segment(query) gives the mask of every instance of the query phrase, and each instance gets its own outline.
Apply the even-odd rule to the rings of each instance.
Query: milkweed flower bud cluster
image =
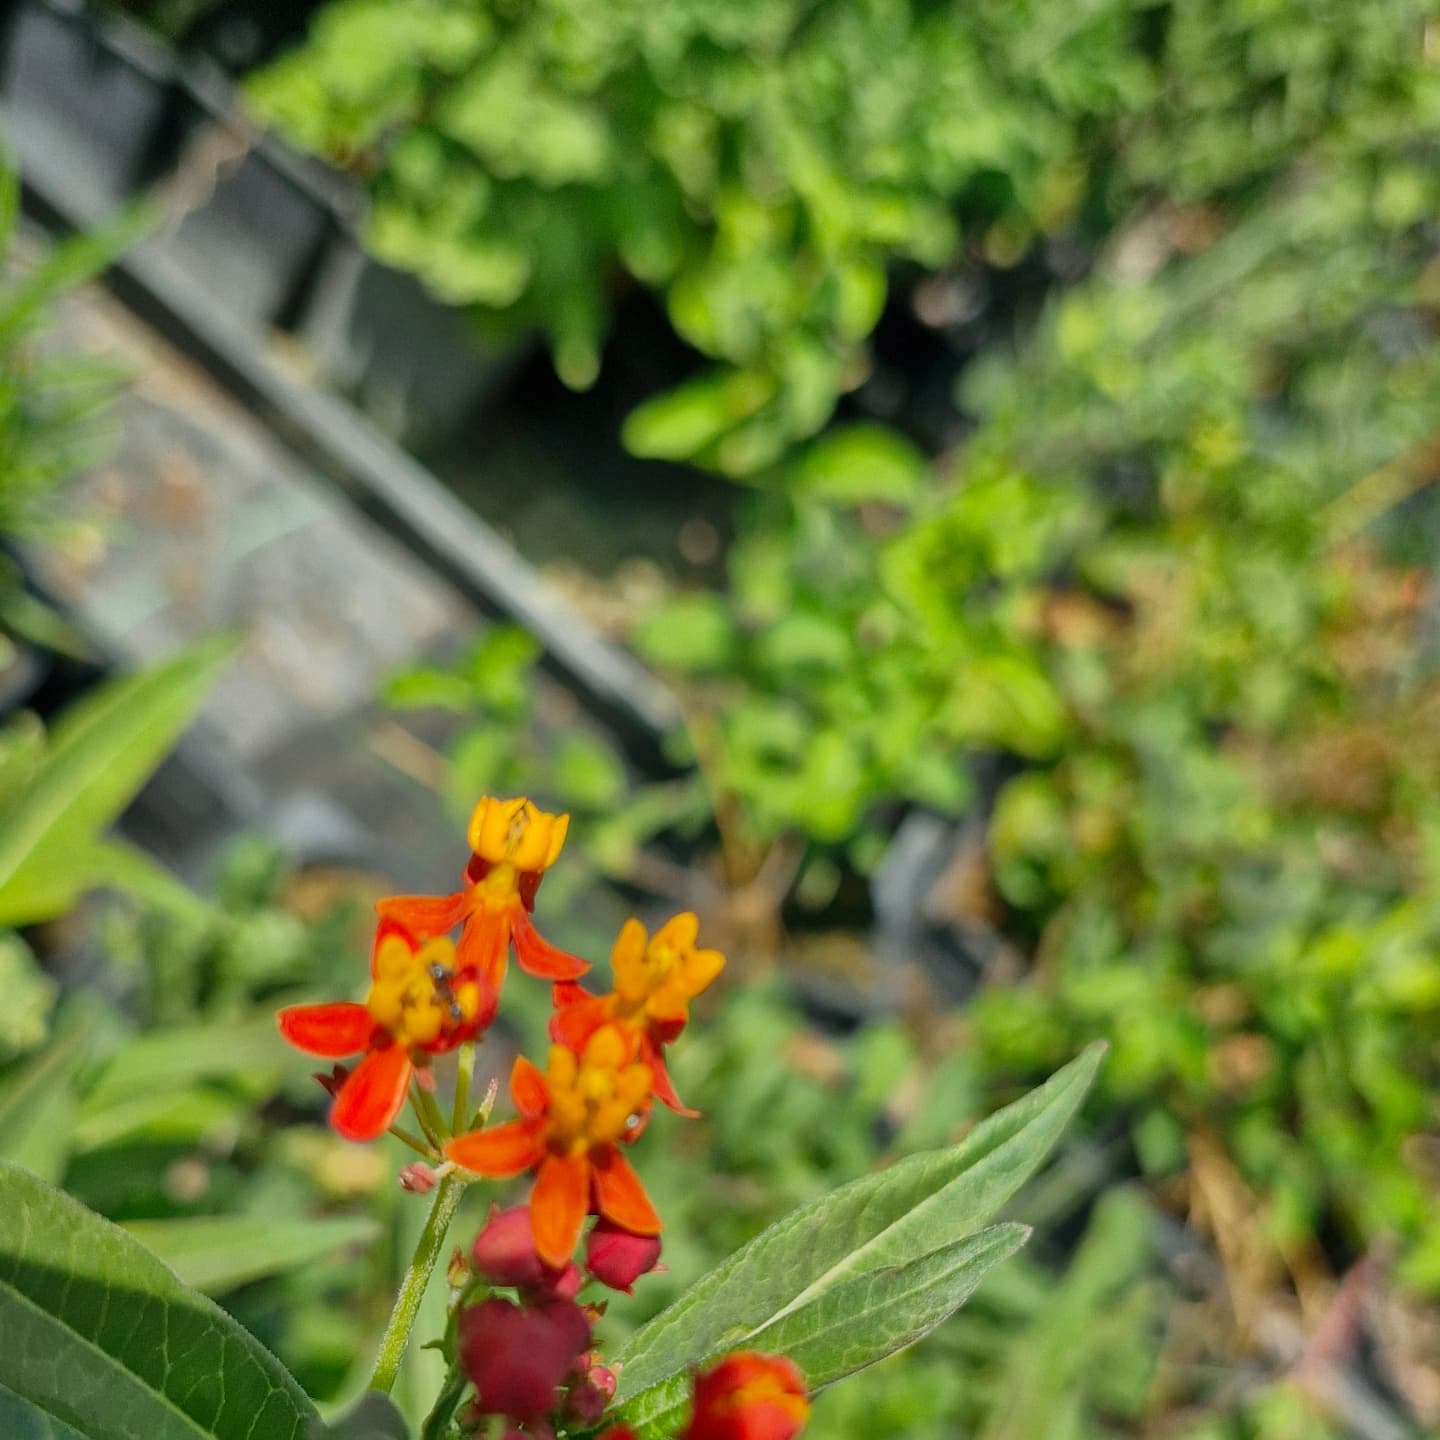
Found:
[[[606,1307],[585,1295],[592,1285],[627,1293],[660,1263],[662,1221],[627,1153],[643,1135],[656,1102],[689,1117],[670,1079],[665,1053],[687,1027],[690,1003],[722,972],[724,956],[700,945],[695,915],[677,915],[651,934],[636,920],[627,920],[612,948],[613,990],[598,994],[579,985],[588,963],[543,939],[532,918],[541,881],[564,847],[569,817],[546,814],[528,800],[484,798],[467,827],[471,853],[458,891],[442,897],[404,896],[380,900],[365,1000],[289,1007],[279,1013],[280,1031],[296,1048],[330,1060],[357,1059],[316,1077],[332,1097],[329,1122],[345,1138],[363,1142],[393,1131],[427,1156],[399,1173],[402,1188],[422,1195],[442,1182],[530,1177],[525,1204],[496,1209],[450,1272],[456,1295],[446,1342],[453,1373],[468,1386],[455,1422],[464,1434],[490,1434],[498,1424],[508,1440],[554,1440],[558,1435],[603,1433],[603,1440],[634,1440],[623,1422],[608,1423],[620,1380],[598,1353],[593,1329]],[[467,1100],[458,1095],[452,1135],[432,1097],[434,1057],[479,1042],[497,1013],[512,951],[521,971],[552,983],[551,1043],[542,1067],[523,1055],[515,1060],[508,1085],[515,1118],[466,1130]],[[739,1352],[695,1375],[693,1411],[679,1440],[792,1440],[809,1414],[805,1380],[786,1358]],[[425,1140],[396,1127],[409,1095]]]

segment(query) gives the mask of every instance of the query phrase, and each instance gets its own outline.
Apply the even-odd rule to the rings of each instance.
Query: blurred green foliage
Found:
[[[22,254],[20,227],[20,179],[7,157],[0,156],[0,533],[11,540],[36,536],[55,524],[52,500],[59,487],[102,455],[108,437],[107,410],[118,383],[115,367],[71,354],[49,355],[40,343],[63,296],[102,269],[126,241],[128,226],[77,238],[41,254],[37,244]]]
[[[231,846],[216,877],[214,901],[181,908],[147,901],[109,904],[90,915],[94,961],[83,983],[69,985],[18,1057],[0,1047],[0,1154],[52,1181],[98,1212],[127,1226],[188,1282],[215,1296],[286,1361],[316,1394],[331,1394],[363,1367],[421,1215],[398,1204],[392,1181],[398,1157],[347,1147],[323,1127],[324,1095],[311,1079],[297,1076],[273,1022],[279,1000],[351,983],[357,946],[358,895],[324,886],[302,901],[301,881],[272,846],[250,839]]]
[[[827,422],[837,398],[865,375],[867,341],[885,301],[892,262],[946,263],[970,228],[1004,230],[1009,247],[1073,214],[1084,184],[1083,137],[1145,96],[1153,82],[1127,3],[1092,4],[1083,15],[1004,6],[768,3],[591,6],[571,0],[519,5],[343,0],[321,12],[308,44],[251,82],[253,104],[292,138],[371,177],[370,245],[379,257],[418,273],[439,296],[546,330],[561,378],[579,387],[594,380],[620,275],[662,290],[676,331],[718,367],[634,414],[626,435],[635,453],[694,459],[734,475],[751,475]]]
[[[751,862],[728,872],[742,886],[782,850],[799,856],[775,902],[793,919],[856,892],[907,807],[983,821],[985,845],[958,927],[1011,959],[966,1011],[966,1097],[1042,1076],[1090,1037],[1115,1045],[1102,1083],[1137,1168],[1160,1197],[1185,1196],[1232,1266],[1237,1295],[1303,1290],[1368,1255],[1394,1254],[1400,1287],[1431,1296],[1440,1288],[1434,1149],[1440,1129],[1440,753],[1436,749],[1436,590],[1440,281],[1440,87],[1430,6],[1402,2],[1349,7],[1236,4],[1088,7],[1078,16],[1018,7],[942,11],[955,34],[991,36],[1003,98],[973,91],[986,122],[1046,93],[1043,78],[1011,79],[1018,54],[1069,65],[1082,39],[1112,87],[1060,87],[1021,128],[1023,145],[939,196],[961,235],[942,258],[896,240],[868,253],[874,264],[1007,266],[1051,232],[1079,246],[1088,273],[1049,290],[1013,346],[989,348],[963,372],[957,403],[971,426],[961,447],[933,464],[895,431],[850,417],[805,444],[792,443],[823,421],[777,421],[790,379],[719,343],[729,313],[716,268],[729,223],[692,204],[681,227],[712,227],[665,285],[677,330],[730,365],[632,417],[632,445],[768,480],[743,506],[723,591],[681,593],[635,622],[634,642],[678,687],[688,719],[675,753],[696,762],[657,824]],[[757,1196],[867,1162],[867,1113],[758,1076],[782,1044],[754,1015],[756,1106],[727,1150],[725,1116],[747,1113],[730,1085],[713,1123],[718,1177],[755,1173]],[[1132,1434],[1143,1406],[1070,1397],[1078,1413],[1003,1421],[1014,1377],[992,1413],[958,1422],[985,1436]],[[1320,1435],[1325,1425],[1296,1391],[1280,1388],[1197,1422],[1196,1437]],[[948,1432],[971,1398],[942,1402],[906,1368],[898,1363],[896,1434]],[[721,170],[789,131],[758,101],[727,113],[712,153]],[[472,69],[506,63],[551,8],[525,5],[485,38]],[[783,94],[807,47],[785,39],[730,62]],[[1138,1335],[1154,1320],[1130,1276],[1090,1307],[1088,1324],[1134,1303]],[[913,11],[855,4],[820,7],[812,23],[865,25]],[[744,1225],[746,1188],[724,1180],[720,1219],[694,1200],[698,1227]],[[375,165],[378,214],[397,155],[373,133],[355,149]],[[499,756],[510,752],[478,692],[462,705]],[[917,119],[893,115],[909,140],[947,134],[944,107]],[[323,34],[293,61],[298,106],[323,54]],[[745,186],[742,204],[773,219],[793,200]],[[805,254],[795,227],[781,246],[756,222],[767,260]],[[713,335],[687,319],[696,263]],[[762,312],[769,289],[751,270],[735,292]],[[809,309],[786,322],[802,348],[820,332]],[[877,87],[905,45],[872,47]],[[984,1374],[1023,1374],[1006,1340]],[[836,185],[863,197],[869,170],[852,163]],[[1205,1187],[1221,1184],[1235,1210],[1206,1214]],[[868,85],[846,81],[862,135]],[[886,1415],[883,1386],[867,1395],[866,1417]],[[823,106],[803,118],[833,142]],[[447,183],[433,175],[422,191],[441,205]],[[812,291],[786,280],[785,295],[808,306]],[[578,203],[591,181],[555,184]],[[745,24],[785,7],[745,7]]]
[[[251,81],[254,107],[299,144],[351,167],[371,184],[370,245],[379,257],[416,273],[442,298],[548,333],[560,376],[576,387],[592,382],[621,276],[662,291],[675,331],[716,366],[632,415],[625,438],[637,454],[691,460],[737,477],[766,472],[796,441],[816,433],[868,369],[867,347],[897,264],[940,268],[965,253],[1012,264],[1040,237],[1066,233],[1084,243],[1155,196],[1187,202],[1242,196],[1270,182],[1346,113],[1380,117],[1414,97],[1425,0],[1382,0],[1353,19],[1344,5],[1240,0],[1204,7],[1107,0],[1082,6],[762,0],[729,6],[537,0],[511,5],[484,0],[335,0],[315,20],[308,43]],[[1392,201],[1404,207],[1406,182],[1397,178]]]
[[[985,990],[971,1012],[979,1057],[999,1075],[1042,1073],[1083,1038],[1107,1034],[1117,1047],[1105,1081],[1131,1112],[1142,1163],[1157,1177],[1184,1170],[1189,1149],[1212,1132],[1262,1203],[1266,1240],[1293,1265],[1318,1234],[1344,1234],[1347,1254],[1399,1238],[1410,1284],[1440,1287],[1435,1180],[1417,1136],[1434,1134],[1440,1032],[1434,643],[1433,542],[1440,351],[1433,342],[1439,279],[1433,233],[1440,80],[1416,55],[1410,71],[1368,109],[1336,111],[1320,144],[1259,199],[1195,212],[1156,205],[1115,236],[1093,278],[1056,298],[1015,356],[989,355],[965,374],[962,401],[977,423],[959,456],[911,495],[817,497],[803,476],[846,432],[821,439],[778,492],[757,502],[732,554],[727,594],[683,597],[640,627],[641,647],[688,670],[695,745],[759,842],[797,831],[865,866],[892,806],[906,800],[948,812],[985,806],[997,927],[1033,961],[1022,984]],[[998,753],[1012,777],[985,792]],[[1364,26],[1353,38],[1357,66],[1373,38]]]
[[[1164,1264],[1159,1236],[1163,1214],[1138,1187],[1116,1186],[1109,1166],[1086,1146],[1071,1146],[1050,1174],[1023,1193],[1015,1211],[1035,1216],[1038,1232],[1027,1249],[986,1280],[964,1311],[917,1347],[818,1397],[809,1433],[827,1440],[862,1434],[873,1440],[935,1440],[960,1435],[979,1440],[1117,1440],[1155,1433],[1195,1440],[1324,1440],[1338,1435],[1315,1404],[1291,1385],[1260,1382],[1240,1404],[1210,1387],[1210,1370],[1230,1358],[1195,1271]],[[680,1092],[704,1112],[699,1126],[659,1120],[684,1163],[647,1175],[666,1215],[666,1272],[642,1279],[632,1300],[612,1302],[611,1323],[631,1324],[657,1311],[718,1259],[789,1209],[914,1148],[944,1144],[963,1134],[984,1106],[985,1079],[946,1026],[922,1039],[913,1025],[877,1022],[846,1038],[820,1037],[776,984],[739,987],[712,1004],[674,1058]]]
[[[0,543],[0,680],[17,661],[17,642],[31,642],[60,652],[83,652],[84,642],[60,618],[25,589],[19,567],[10,551],[21,543],[55,539],[65,528],[57,502],[63,485],[105,455],[114,433],[110,407],[122,379],[114,364],[58,348],[49,334],[66,296],[101,270],[137,236],[145,218],[138,211],[94,232],[47,247],[22,233],[20,179],[8,154],[0,147]]]
[[[452,784],[465,804],[481,789],[537,791],[596,821],[587,852],[600,870],[631,878],[659,830],[724,850],[739,885],[787,846],[800,856],[777,900],[791,919],[871,872],[908,807],[984,822],[983,881],[964,916],[1013,962],[982,987],[942,1064],[902,1025],[875,1025],[821,1053],[790,1007],[765,990],[740,993],[676,1064],[682,1092],[710,1113],[705,1129],[673,1137],[708,1182],[654,1180],[672,1273],[641,1290],[647,1309],[782,1211],[912,1144],[936,1143],[1097,1035],[1114,1045],[1095,1122],[1149,1189],[1070,1194],[1055,1204],[1080,1240],[1062,1277],[1040,1255],[1008,1269],[954,1327],[817,1406],[816,1435],[1092,1440],[1156,1432],[1198,1440],[1313,1440],[1330,1430],[1295,1385],[1216,1394],[1205,1383],[1235,1352],[1204,1353],[1184,1377],[1166,1373],[1178,1298],[1153,1244],[1159,1207],[1189,1208],[1216,1241],[1237,1308],[1252,1286],[1283,1297],[1393,1249],[1402,1288],[1440,1290],[1435,1096],[1440,1086],[1440,816],[1434,573],[1440,298],[1440,85],[1433,4],[1223,0],[1207,6],[1111,0],[1076,7],[942,3],[581,4],[576,0],[335,0],[300,50],[251,82],[254,104],[295,140],[366,177],[373,251],[503,329],[543,328],[568,384],[593,381],[614,301],[632,281],[662,292],[675,330],[714,367],[640,408],[625,427],[632,450],[767,482],[744,506],[723,592],[682,594],[636,623],[634,642],[683,691],[685,776],[638,792],[606,744],[550,714],[527,637],[496,629],[456,667],[415,669],[393,683],[391,701],[460,715]],[[889,297],[921,272],[1010,268],[1025,258],[1042,274],[1014,346],[988,351],[961,378],[966,441],[936,464],[895,431],[835,409],[869,372],[869,340]],[[70,1156],[40,1158],[100,1207],[146,1219],[205,1218],[220,1201],[246,1218],[342,1213],[320,1131],[278,1138],[256,1119],[265,1085],[185,1072],[177,1125],[192,1152],[217,1114],[246,1140],[224,1153],[203,1201],[105,1191],[133,1169]],[[221,1025],[315,971],[314,957],[267,941],[242,977],[206,945],[145,949],[156,1026]],[[337,1263],[240,1291],[247,1318],[322,1392],[339,1384],[371,1321],[332,1303],[356,1277]],[[38,1086],[48,985],[18,948],[0,959],[20,980],[3,1083]],[[1206,1213],[1205,1186],[1219,1182],[1241,1219]],[[88,1078],[54,1101],[91,1113]],[[29,1142],[53,1146],[55,1111]]]
[[[138,850],[105,834],[184,731],[231,655],[231,644],[221,641],[196,648],[152,669],[105,683],[61,714],[48,731],[33,713],[23,712],[0,730],[0,926],[30,925],[62,915],[85,893],[104,884],[116,885],[185,911],[201,903]]]

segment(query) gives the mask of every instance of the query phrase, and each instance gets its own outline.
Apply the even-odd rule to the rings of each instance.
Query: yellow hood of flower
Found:
[[[569,823],[569,815],[555,815],[542,811],[525,797],[506,800],[484,796],[475,807],[468,826],[468,841],[475,854],[491,865],[509,864],[519,873],[541,873],[554,864],[563,846]]]
[[[717,977],[726,963],[720,951],[698,948],[699,923],[696,914],[685,912],[670,919],[647,941],[645,928],[636,919],[626,921],[612,951],[615,993],[623,1009],[643,1012],[654,1020],[685,1020],[689,1002]]]

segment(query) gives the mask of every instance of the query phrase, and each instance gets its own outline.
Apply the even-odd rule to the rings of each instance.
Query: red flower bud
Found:
[[[569,1390],[566,1405],[566,1417],[580,1428],[589,1429],[597,1424],[603,1415],[608,1401],[603,1392],[586,1377],[576,1382]]]
[[[430,1192],[438,1182],[434,1171],[429,1165],[422,1163],[413,1163],[402,1168],[399,1173],[399,1181],[401,1188],[408,1192],[422,1195]]]
[[[727,1357],[695,1378],[693,1415],[680,1440],[791,1440],[803,1427],[810,1411],[805,1379],[793,1362],[784,1357],[740,1351]]]
[[[572,1262],[559,1270],[546,1266],[537,1253],[530,1211],[526,1205],[502,1211],[492,1210],[490,1219],[474,1241],[472,1252],[473,1267],[480,1276],[495,1285],[516,1287],[530,1293],[535,1298],[573,1299],[580,1287],[580,1273]]]
[[[585,1368],[583,1376],[572,1385],[567,1398],[566,1417],[582,1428],[591,1428],[599,1422],[615,1394],[617,1387],[617,1375],[609,1367],[596,1363],[589,1363],[591,1356],[581,1357]]]
[[[601,1217],[587,1236],[585,1267],[587,1272],[606,1286],[630,1294],[635,1280],[656,1267],[661,1251],[659,1236],[638,1236]]]
[[[556,1392],[590,1342],[590,1326],[582,1310],[571,1301],[555,1299],[522,1308],[505,1299],[493,1297],[463,1311],[459,1323],[459,1354],[462,1367],[476,1387],[478,1408],[484,1413],[498,1414],[523,1423],[538,1421],[555,1409],[557,1398]]]
[[[546,1277],[548,1269],[539,1258],[535,1245],[533,1228],[528,1206],[520,1206],[502,1211],[492,1210],[488,1222],[475,1239],[472,1250],[472,1263],[478,1275],[496,1285],[523,1287],[541,1283]]]

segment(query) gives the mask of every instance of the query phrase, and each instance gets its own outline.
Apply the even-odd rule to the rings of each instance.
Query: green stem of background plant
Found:
[[[467,1127],[469,1102],[475,1061],[475,1046],[471,1044],[461,1045],[457,1055],[457,1070],[452,1118],[451,1133],[455,1135],[463,1133]]]
[[[441,1181],[415,1251],[402,1282],[381,1342],[369,1388],[387,1393],[393,1388],[425,1292],[437,1261],[443,1251],[447,1234],[467,1182],[460,1176],[451,1173]]]
[[[421,1427],[420,1440],[442,1440],[447,1433],[452,1419],[468,1383],[465,1373],[453,1365],[447,1374],[445,1383],[431,1411]]]
[[[427,1138],[437,1150],[443,1150],[443,1143],[447,1133],[446,1125],[433,1094],[417,1082],[411,1086],[411,1099],[416,1118],[419,1122]]]

